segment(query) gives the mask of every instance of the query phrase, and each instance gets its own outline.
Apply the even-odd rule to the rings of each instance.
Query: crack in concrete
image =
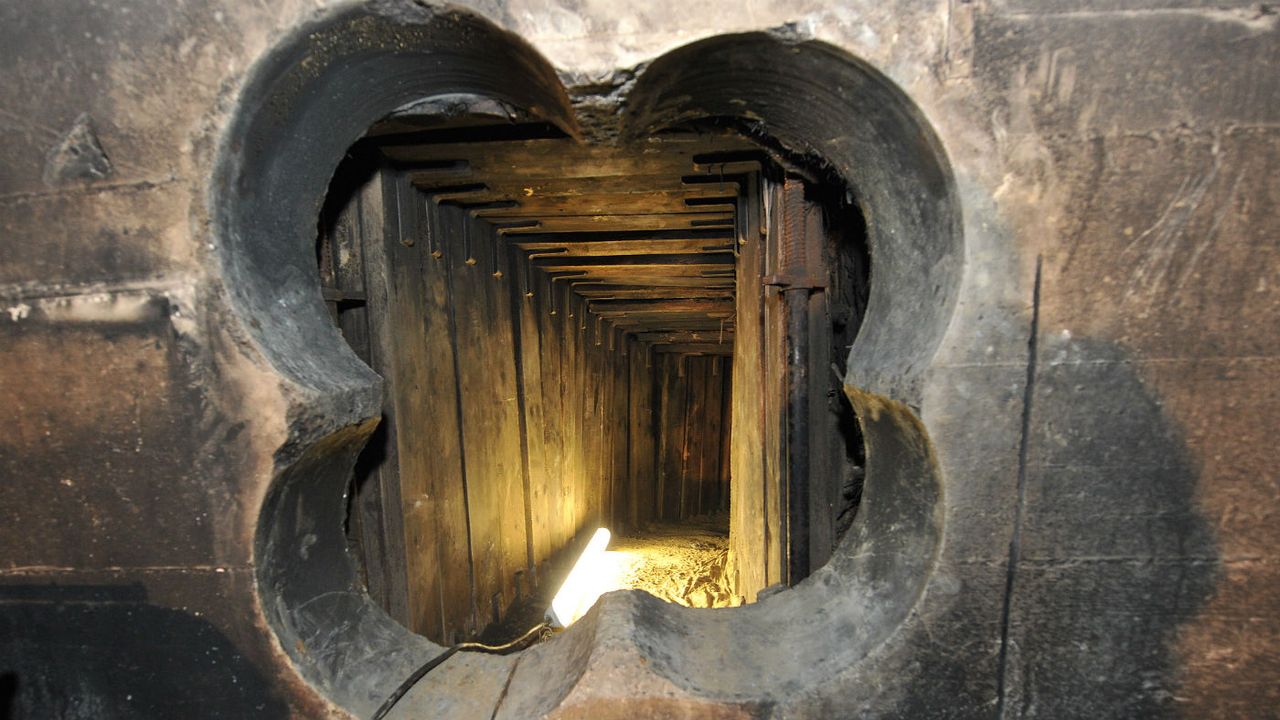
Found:
[[[996,717],[1003,720],[1006,704],[1006,682],[1011,608],[1017,568],[1020,558],[1022,521],[1026,497],[1026,473],[1029,450],[1029,433],[1036,372],[1039,319],[1041,296],[1042,256],[1037,256],[1033,292],[1032,313],[1029,333],[1027,370],[1022,413],[1018,462],[1017,493],[1010,544],[1001,621],[1001,638],[997,669],[997,696]]]

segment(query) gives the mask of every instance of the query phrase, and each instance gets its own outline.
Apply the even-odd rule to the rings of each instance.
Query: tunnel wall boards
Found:
[[[368,351],[360,352],[384,378],[383,430],[363,457],[354,486],[349,531],[362,559],[371,593],[406,626],[440,641],[463,637],[496,620],[519,595],[533,590],[537,568],[581,532],[612,521],[627,491],[631,443],[626,413],[632,394],[629,349],[618,334],[608,338],[562,284],[535,283],[542,275],[529,272],[526,259],[463,208],[439,203],[413,187],[402,173],[380,168],[340,215],[333,241],[321,243],[322,275],[326,256],[335,257],[329,277],[342,278],[328,294],[349,343],[360,346],[366,323]],[[358,225],[360,246],[346,240]],[[640,374],[636,396],[646,393]]]
[[[643,342],[619,325],[637,316],[605,316],[609,310],[637,304],[584,297],[567,282],[535,265],[536,258],[491,221],[476,217],[476,202],[458,202],[459,191],[415,186],[413,173],[386,165],[379,151],[364,149],[339,171],[321,221],[318,257],[326,302],[350,346],[384,378],[381,426],[355,469],[347,531],[370,593],[393,617],[417,632],[446,643],[472,634],[499,619],[513,603],[533,590],[546,563],[600,525],[620,530],[717,512],[727,507],[731,319],[702,319],[718,331],[704,331],[707,356],[684,353],[685,345]],[[640,312],[653,314],[657,305],[640,303]]]
[[[736,323],[739,339],[733,350],[732,417],[731,567],[741,596],[753,601],[760,590],[773,585],[794,585],[829,560],[857,511],[864,462],[862,433],[841,386],[839,365],[856,335],[866,304],[867,277],[860,213],[853,207],[800,178],[778,176],[752,185],[739,226]]]
[[[727,510],[729,500],[728,471],[724,468],[726,433],[729,422],[724,399],[729,390],[731,362],[729,356],[691,356],[673,353],[659,353],[655,369],[660,390],[658,394],[658,467],[652,492],[659,500],[657,519],[675,521]]]
[[[736,321],[737,332],[732,365],[732,442],[730,510],[730,562],[738,593],[751,601],[761,589],[784,581],[782,574],[784,523],[776,497],[781,475],[778,463],[780,424],[767,421],[776,414],[781,388],[777,374],[777,358],[771,359],[769,338],[778,338],[776,293],[765,292],[766,261],[772,250],[763,191],[757,183],[747,197],[747,208],[739,222]]]

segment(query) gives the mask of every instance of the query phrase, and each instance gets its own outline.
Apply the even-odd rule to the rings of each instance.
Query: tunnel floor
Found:
[[[729,544],[729,519],[724,512],[690,518],[679,522],[656,522],[640,530],[612,536],[597,582],[606,592],[632,589],[646,592],[664,601],[692,608],[721,608],[742,605],[742,598],[734,593],[731,580],[727,575]],[[484,629],[479,638],[480,642],[498,644],[517,638],[541,621],[559,584],[552,581],[532,595],[525,596],[510,608],[502,619]],[[551,573],[565,573],[569,558],[565,558]]]
[[[692,518],[684,522],[654,524],[642,532],[615,538],[608,550],[616,570],[619,589],[628,588],[642,590],[668,602],[696,608],[732,607],[741,603],[726,575],[729,544],[727,515],[718,514]]]

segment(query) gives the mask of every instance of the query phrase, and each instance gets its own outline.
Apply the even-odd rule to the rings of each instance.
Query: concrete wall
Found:
[[[906,96],[937,137],[920,141],[946,160],[964,242],[953,286],[937,286],[945,333],[894,356],[890,334],[869,334],[855,347],[846,384],[869,429],[867,496],[848,550],[807,584],[754,606],[695,618],[625,596],[610,597],[583,626],[521,660],[463,657],[442,666],[411,700],[418,716],[633,716],[640,711],[716,716],[1065,717],[1266,717],[1279,701],[1276,453],[1268,431],[1280,423],[1277,203],[1280,31],[1268,7],[1244,2],[979,2],[663,4],[529,2],[477,3],[474,11],[529,41],[561,74],[582,119],[607,117],[642,63],[712,34],[775,28],[786,43],[815,39],[851,55]],[[271,50],[335,10],[323,1],[258,4],[135,1],[111,5],[9,4],[0,9],[0,157],[0,397],[0,505],[7,515],[0,527],[0,697],[22,717],[365,716],[434,646],[402,637],[356,591],[271,571],[269,561],[285,548],[303,565],[328,553],[329,526],[311,527],[307,497],[291,491],[346,472],[377,417],[375,379],[338,362],[292,361],[255,327],[231,238],[209,198],[239,197],[217,168],[234,146],[241,94]],[[870,212],[873,293],[867,322],[895,310],[885,282],[916,237],[884,234]],[[282,264],[277,319],[296,312],[302,333],[324,308]],[[363,640],[344,645],[342,673],[325,664],[336,617]],[[377,6],[388,22],[420,23],[431,12],[391,2]],[[834,156],[859,113],[811,148]],[[928,335],[932,324],[897,323],[900,338]],[[816,97],[809,87],[784,101],[798,106]],[[486,33],[466,25],[457,42]]]

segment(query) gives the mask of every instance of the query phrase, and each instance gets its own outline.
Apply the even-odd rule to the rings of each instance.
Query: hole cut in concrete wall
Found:
[[[875,71],[829,46],[757,34],[715,38],[675,51],[651,64],[629,93],[620,133],[631,139],[704,118],[740,118],[793,152],[816,158],[848,182],[867,220],[867,238],[875,265],[866,317],[847,361],[844,384],[865,430],[868,468],[859,517],[826,566],[795,588],[751,606],[707,613],[683,610],[634,595],[610,595],[578,626],[527,653],[510,681],[499,717],[529,717],[576,705],[599,717],[626,715],[629,700],[649,707],[685,701],[759,709],[799,692],[830,692],[909,614],[926,577],[942,531],[937,505],[942,486],[925,432],[913,413],[919,377],[949,318],[959,271],[958,215],[949,172],[932,134],[909,100]],[[304,679],[330,700],[358,715],[368,715],[407,675],[442,649],[398,625],[365,594],[346,548],[344,492],[352,466],[381,412],[378,378],[344,344],[326,310],[315,272],[314,232],[327,184],[345,149],[376,120],[413,101],[448,95],[476,95],[527,110],[571,137],[579,134],[566,93],[547,64],[519,40],[465,13],[378,4],[345,11],[301,32],[261,65],[241,98],[241,112],[223,148],[219,195],[213,199],[226,285],[249,338],[280,378],[293,404],[289,441],[276,453],[277,479],[264,503],[255,553],[263,612]],[[449,704],[428,679],[416,701]],[[600,663],[638,682],[610,684]],[[475,670],[501,677],[512,669],[500,663]],[[796,629],[782,644],[774,632],[778,626]],[[495,704],[504,682],[493,682]]]

